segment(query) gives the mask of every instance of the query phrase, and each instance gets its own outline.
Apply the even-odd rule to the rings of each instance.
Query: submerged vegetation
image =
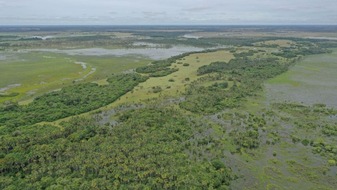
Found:
[[[143,62],[131,69],[119,69],[124,73],[111,74],[107,57],[99,58],[107,60],[102,64],[96,63],[107,77],[100,76],[97,80],[77,81],[36,97],[32,102],[22,105],[14,101],[4,101],[0,106],[0,189],[245,189],[334,189],[337,184],[336,176],[337,148],[337,110],[330,106],[322,104],[306,105],[294,102],[273,102],[265,99],[264,85],[269,80],[286,72],[308,55],[330,53],[335,51],[335,41],[302,39],[293,37],[227,37],[211,36],[220,31],[205,30],[202,34],[210,36],[195,38],[184,38],[191,32],[173,31],[167,32],[151,30],[126,32],[114,31],[114,33],[103,32],[69,37],[61,36],[50,39],[23,38],[19,35],[0,35],[0,46],[7,50],[14,48],[56,47],[61,48],[67,45],[111,48],[122,47],[133,47],[134,42],[142,42],[165,45],[188,45],[202,47],[217,47],[213,49],[186,53],[163,60],[154,60],[146,66]],[[4,88],[6,93],[0,93],[0,98],[15,100],[16,92]],[[94,62],[99,56],[74,57],[84,62]],[[130,62],[130,58],[123,60]]]

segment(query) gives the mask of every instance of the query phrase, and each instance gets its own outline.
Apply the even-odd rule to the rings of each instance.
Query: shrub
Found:
[[[154,86],[153,88],[152,86],[153,92],[154,93],[158,93],[162,91],[162,88],[159,86]]]

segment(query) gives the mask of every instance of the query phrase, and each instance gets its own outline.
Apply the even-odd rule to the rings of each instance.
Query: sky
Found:
[[[230,25],[259,24],[263,25],[288,24],[320,24],[337,25],[337,0],[0,0],[0,25]]]

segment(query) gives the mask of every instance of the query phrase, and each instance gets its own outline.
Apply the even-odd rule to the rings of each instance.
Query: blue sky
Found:
[[[56,0],[0,0],[0,25],[23,25],[46,24],[50,25],[67,24],[86,24],[121,25],[146,24],[159,24],[163,25],[168,24],[193,24],[219,24],[223,25],[230,24],[337,24],[337,0],[235,0]]]

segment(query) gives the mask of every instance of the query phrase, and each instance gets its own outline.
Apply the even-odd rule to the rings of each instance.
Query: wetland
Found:
[[[295,26],[243,26],[171,26],[166,28],[162,26],[124,26],[114,27],[104,26],[93,28],[85,26],[62,27],[0,28],[0,189],[197,189],[334,189],[337,185],[337,73],[337,43],[335,39],[308,38],[308,36],[336,36],[336,27],[327,28]]]

